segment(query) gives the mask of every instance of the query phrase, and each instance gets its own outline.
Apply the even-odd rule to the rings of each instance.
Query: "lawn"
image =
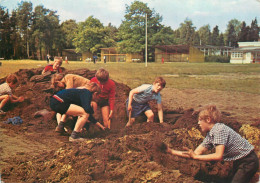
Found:
[[[132,88],[136,87],[144,83],[152,83],[155,77],[160,76],[164,77],[167,83],[166,87],[181,89],[187,88],[210,89],[228,91],[236,91],[260,94],[260,64],[245,64],[211,63],[163,63],[165,64],[157,63],[149,63],[146,68],[144,63],[99,63],[95,64],[87,62],[77,62],[70,61],[69,64],[64,63],[62,66],[68,69],[74,69],[87,68],[91,70],[96,70],[101,67],[107,69],[110,73],[110,77],[117,82],[123,83]],[[0,69],[0,78],[4,77],[10,73],[14,73],[20,69],[30,69],[32,68],[43,67],[47,64],[46,61],[35,61],[27,60],[11,61],[3,60]]]

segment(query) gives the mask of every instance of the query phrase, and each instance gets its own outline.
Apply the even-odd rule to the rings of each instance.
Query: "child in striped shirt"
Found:
[[[222,123],[219,123],[221,114],[214,104],[206,106],[200,111],[198,124],[203,132],[207,132],[206,136],[202,143],[194,150],[196,151],[191,150],[185,151],[179,151],[171,149],[167,146],[166,151],[170,154],[189,158],[206,161],[222,161],[220,160],[229,161],[233,161],[233,172],[232,183],[242,183],[249,182],[254,175],[257,171],[259,167],[259,160],[255,152],[254,153],[254,148],[247,140],[243,138],[231,128]],[[215,152],[210,154],[202,154],[211,148],[215,148]]]

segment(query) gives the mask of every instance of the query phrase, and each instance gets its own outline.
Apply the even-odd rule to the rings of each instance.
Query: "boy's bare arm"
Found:
[[[191,158],[199,160],[208,161],[221,161],[223,159],[224,149],[225,151],[225,146],[223,145],[217,145],[216,148],[215,153],[208,154],[206,155],[202,155],[202,153],[203,151],[204,153],[206,148],[200,145],[195,151],[190,150],[189,153]],[[197,154],[197,153],[201,153],[201,154]]]
[[[131,106],[133,98],[133,95],[139,93],[137,89],[135,88],[136,89],[132,89],[129,94],[129,99],[128,106],[128,110],[131,109],[132,109]]]
[[[103,130],[105,130],[105,128],[101,123],[97,122],[96,125]]]
[[[163,111],[162,104],[158,104],[158,116],[161,124],[162,123],[164,122],[163,119]]]

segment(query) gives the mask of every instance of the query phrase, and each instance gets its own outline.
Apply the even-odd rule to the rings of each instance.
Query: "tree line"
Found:
[[[208,24],[197,29],[193,24],[192,20],[187,18],[176,30],[162,24],[163,17],[153,9],[150,9],[147,4],[140,1],[135,1],[129,5],[126,5],[126,12],[120,26],[118,27],[114,26],[110,23],[105,27],[100,20],[91,15],[83,22],[77,22],[71,19],[60,23],[59,16],[56,11],[50,10],[41,5],[36,6],[33,10],[33,5],[31,2],[23,1],[18,4],[18,8],[9,13],[8,9],[0,6],[0,58],[9,59],[23,59],[27,58],[36,59],[45,59],[45,54],[60,55],[63,49],[76,49],[77,52],[84,52],[89,51],[95,54],[100,53],[100,48],[113,47],[117,47],[119,53],[137,53],[144,52],[145,48],[145,20],[147,15],[148,50],[149,58],[153,58],[154,48],[155,45],[176,45],[180,44],[193,45],[205,45],[226,46],[237,47],[237,42],[254,41],[258,41],[259,37],[259,27],[256,18],[252,20],[251,25],[246,25],[245,21],[239,21],[235,19],[230,20],[224,33],[221,32],[216,24],[212,31]]]

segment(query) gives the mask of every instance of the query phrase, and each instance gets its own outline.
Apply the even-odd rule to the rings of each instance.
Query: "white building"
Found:
[[[259,41],[257,42],[238,42],[239,47],[231,50],[231,54],[230,63],[238,64],[251,63],[260,63],[260,43]]]

